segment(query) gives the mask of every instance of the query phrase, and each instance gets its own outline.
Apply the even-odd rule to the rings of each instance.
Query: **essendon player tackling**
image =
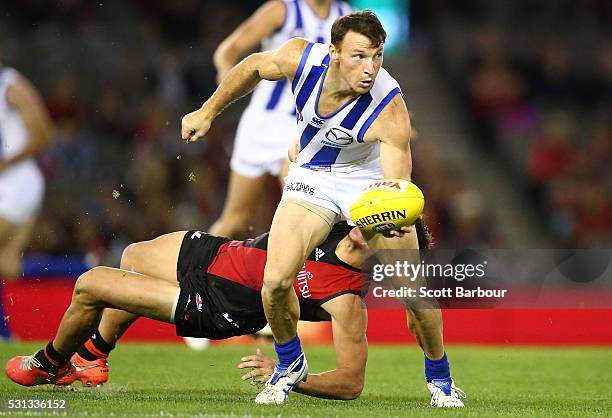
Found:
[[[131,244],[123,253],[120,269],[97,267],[82,275],[76,283],[71,304],[66,312],[55,337],[45,348],[32,355],[12,358],[6,365],[6,373],[13,382],[28,386],[43,384],[67,385],[79,379],[85,385],[97,386],[109,380],[107,358],[118,339],[139,316],[176,324],[177,335],[218,339],[253,333],[265,326],[266,320],[260,294],[266,257],[268,234],[247,241],[233,241],[197,231],[168,233],[153,240]],[[334,226],[328,238],[310,254],[296,278],[294,287],[300,303],[301,319],[309,321],[331,321],[337,364],[336,369],[319,374],[309,374],[308,381],[301,382],[295,390],[313,396],[340,399],[355,399],[363,388],[367,351],[365,332],[367,316],[361,298],[364,284],[359,270],[370,250],[358,229],[343,222]],[[253,360],[251,377],[265,372],[264,367]]]

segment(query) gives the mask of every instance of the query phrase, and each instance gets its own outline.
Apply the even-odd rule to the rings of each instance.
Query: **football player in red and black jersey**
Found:
[[[32,355],[12,358],[6,365],[6,373],[13,382],[28,386],[47,384],[68,385],[79,379],[84,385],[99,386],[108,380],[108,355],[119,338],[138,317],[142,316],[175,324],[177,335],[218,339],[254,333],[267,324],[260,296],[265,265],[268,234],[245,241],[233,241],[197,231],[168,233],[153,240],[130,244],[123,253],[120,268],[97,267],[80,276],[76,283],[71,304],[66,312],[55,337],[45,348]],[[310,254],[296,278],[294,285],[300,304],[301,319],[309,321],[331,321],[337,365],[336,369],[317,374],[311,374],[294,389],[312,396],[339,399],[355,399],[363,389],[367,352],[366,328],[367,316],[362,300],[367,285],[359,271],[370,251],[358,228],[342,222],[335,225],[328,238]],[[264,374],[270,360],[259,354],[247,358],[242,367],[256,367],[246,378]],[[421,247],[427,246],[427,239],[421,224],[417,223],[416,233],[420,236]]]

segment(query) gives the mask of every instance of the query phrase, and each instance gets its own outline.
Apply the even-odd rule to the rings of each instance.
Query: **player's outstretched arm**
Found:
[[[263,39],[267,37],[282,26],[285,19],[286,11],[286,7],[284,2],[279,0],[270,0],[262,5],[256,12],[242,23],[225,39],[218,46],[213,56],[213,61],[217,71],[217,82],[220,83],[231,69],[243,57],[257,47]]]
[[[2,172],[2,166],[7,167],[26,159],[33,157],[41,152],[50,145],[52,138],[54,129],[49,115],[39,94],[34,86],[24,78],[19,77],[18,80],[7,89],[7,101],[10,106],[21,115],[28,132],[29,140],[25,148],[19,153],[1,163],[0,170]]]
[[[364,385],[366,364],[368,352],[366,335],[367,317],[367,312],[360,297],[353,294],[346,294],[333,299],[325,303],[322,307],[332,315],[332,326],[334,346],[336,357],[336,369],[316,374],[309,374],[306,381],[299,384],[295,390],[301,393],[316,397],[345,400],[356,399],[361,393]]]
[[[367,342],[365,334],[367,321],[367,314],[360,297],[352,294],[346,294],[326,302],[322,307],[332,315],[333,338],[337,365],[336,369],[316,374],[309,373],[306,381],[299,384],[294,390],[303,394],[316,397],[343,400],[351,400],[357,398],[361,393],[364,384],[367,355]],[[257,349],[256,355],[242,357],[238,369],[253,368],[242,376],[242,380],[251,380],[255,383],[263,383],[270,377],[276,364],[274,360]]]
[[[408,111],[401,95],[397,94],[382,111],[370,128],[366,134],[366,140],[378,140],[381,142],[380,147],[380,160],[383,172],[384,178],[399,178],[409,180],[411,179],[412,164],[410,148],[411,127]]]
[[[224,79],[210,98],[197,110],[184,116],[182,120],[182,138],[189,142],[197,141],[207,133],[213,120],[229,105],[252,91],[257,84],[263,79],[273,81],[283,79],[293,80],[303,52],[309,41],[299,38],[293,38],[276,50],[252,54],[243,60],[232,69]]]

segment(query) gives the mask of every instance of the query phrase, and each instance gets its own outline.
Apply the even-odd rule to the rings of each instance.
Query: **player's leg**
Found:
[[[20,270],[18,264],[20,262],[12,257],[8,257],[8,253],[5,249],[6,246],[10,245],[11,239],[16,232],[17,226],[1,217],[0,218],[0,281],[5,280],[12,280],[18,277],[17,271]],[[11,334],[8,320],[6,314],[5,316],[2,298],[2,287],[0,287],[0,342],[11,339]]]
[[[20,224],[13,223],[7,219],[0,217],[0,277],[8,279],[17,279],[22,274],[22,255],[24,250],[27,246],[31,236],[34,224],[33,219]]]
[[[44,193],[44,178],[34,163],[26,163],[0,173],[0,276],[15,279],[22,275],[22,255],[29,242],[32,233],[37,212],[41,205]]]
[[[140,316],[120,309],[105,308],[98,329],[85,344],[79,347],[78,351],[71,359],[72,364],[76,367],[76,378],[88,386],[99,386],[107,382],[109,377],[109,368],[107,360],[117,341]],[[123,251],[120,268],[160,279],[171,283],[177,283],[177,265],[181,246],[185,235],[185,231],[166,234],[151,240],[131,244]]]
[[[180,250],[186,231],[181,231],[163,235],[152,240],[139,242],[128,245],[122,254],[120,268],[126,270],[157,278],[164,281],[175,284],[177,283],[177,264]],[[110,347],[114,347],[115,343],[139,316],[119,309],[106,308],[103,313],[98,330],[99,334]]]
[[[425,371],[427,386],[432,395],[431,402],[432,406],[449,407],[463,407],[462,392],[455,387],[450,373],[450,367],[444,347],[443,338],[443,325],[441,312],[437,301],[433,298],[407,298],[401,301],[407,310],[407,324],[424,353]],[[393,265],[398,259],[398,254],[401,254],[402,260],[414,264],[420,263],[419,249],[416,228],[412,228],[411,232],[406,234],[402,237],[387,238],[380,234],[376,234],[366,238],[371,249],[375,250],[377,258],[383,263]],[[394,277],[390,280],[395,288],[405,287],[417,289],[426,285],[424,278],[420,276],[413,281],[405,277]],[[387,250],[402,250],[400,252]]]
[[[299,199],[285,198],[280,203],[273,220],[268,241],[268,250],[262,292],[262,299],[265,313],[275,339],[275,347],[280,361],[266,386],[256,399],[257,403],[282,403],[286,399],[287,393],[296,383],[304,379],[307,374],[307,364],[297,334],[297,324],[299,317],[299,303],[292,285],[308,254],[326,238],[336,217],[336,213],[330,210]]]
[[[179,287],[177,283],[172,283],[137,273],[105,267],[97,267],[80,276],[75,285],[71,304],[64,315],[54,339],[42,350],[31,356],[15,357],[7,363],[6,372],[10,379],[18,383],[26,386],[53,382],[73,372],[68,360],[76,351],[78,347],[84,343],[98,326],[104,308],[111,306],[139,315],[166,322],[172,322],[173,309],[178,296]]]
[[[294,280],[309,253],[327,237],[331,229],[332,223],[336,216],[334,212],[294,198],[286,198],[281,201],[274,216],[268,240],[268,251],[263,283],[262,294],[266,316],[274,333],[275,339],[278,343],[284,343],[295,337],[299,311],[299,307],[293,287]]]
[[[442,316],[437,301],[432,298],[407,298],[403,302],[407,310],[407,318],[409,327],[417,339],[426,356],[434,361],[443,357],[444,353]],[[387,238],[380,234],[376,234],[368,238],[368,245],[375,251],[378,258],[385,264],[394,264],[401,253],[402,260],[414,264],[420,263],[419,246],[416,229],[412,227],[411,232],[401,237]],[[392,283],[396,288],[409,286],[416,289],[427,284],[421,276],[412,282],[403,277],[392,278]],[[396,250],[408,250],[399,252]]]
[[[34,221],[30,220],[18,225],[12,223],[5,219],[0,218],[0,279],[9,280],[17,279],[21,276],[23,271],[22,262],[23,251],[27,246],[31,236],[34,225]],[[11,338],[8,315],[5,320],[1,291],[0,293],[0,340]]]
[[[437,361],[444,356],[443,331],[443,323],[440,309],[433,303],[430,308],[425,308],[422,302],[419,309],[413,309],[409,307],[406,308],[408,326],[427,358]]]
[[[72,301],[62,320],[53,344],[54,348],[60,353],[70,356],[89,337],[96,328],[101,318],[103,309],[110,306],[138,315],[165,322],[171,322],[172,308],[175,301],[179,287],[178,282],[173,283],[137,273],[105,267],[97,267],[80,276],[75,285]]]
[[[210,228],[209,232],[214,235],[219,236],[232,237],[241,232],[247,229],[249,221],[252,217],[259,202],[265,185],[266,179],[266,175],[259,175],[255,177],[247,177],[233,170],[231,171],[226,201],[221,216]]]

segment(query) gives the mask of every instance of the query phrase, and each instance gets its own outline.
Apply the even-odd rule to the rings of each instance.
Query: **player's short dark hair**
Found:
[[[335,47],[339,47],[347,33],[351,31],[358,33],[367,37],[375,48],[385,43],[386,37],[386,33],[378,17],[370,10],[363,10],[365,11],[354,12],[339,18],[334,23],[331,30],[331,42]]]

